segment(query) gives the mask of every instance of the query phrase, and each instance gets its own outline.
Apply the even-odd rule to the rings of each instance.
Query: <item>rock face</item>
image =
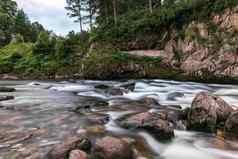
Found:
[[[230,106],[223,100],[219,97],[211,95],[205,92],[200,92],[195,98],[192,103],[192,105],[188,115],[188,129],[196,130],[201,131],[214,132],[216,128],[221,122],[225,122],[225,121],[233,110],[231,106]]]
[[[167,115],[168,114],[162,113],[156,113],[144,112],[146,113],[142,113],[130,116],[127,118],[120,121],[120,125],[125,128],[132,129],[141,129],[145,130],[150,133],[155,137],[160,140],[166,140],[170,139],[174,137],[174,131],[168,120]]]
[[[132,159],[133,157],[133,152],[129,144],[125,141],[124,140],[113,137],[105,137],[101,139],[99,139],[97,140],[93,149],[93,155],[95,159]]]
[[[91,143],[88,139],[79,137],[71,137],[67,139],[62,143],[57,145],[47,154],[47,158],[50,159],[65,159],[69,154],[72,150],[78,149],[86,151],[89,151],[91,147]]]
[[[238,139],[238,111],[237,111],[233,113],[232,113],[227,120],[225,124],[225,136],[229,138],[233,138]]]

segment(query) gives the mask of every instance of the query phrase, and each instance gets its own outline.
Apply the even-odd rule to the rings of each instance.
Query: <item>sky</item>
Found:
[[[80,30],[79,25],[78,23],[74,23],[72,18],[71,20],[67,15],[67,12],[64,7],[66,6],[66,0],[15,0],[17,3],[19,8],[23,9],[28,16],[32,22],[37,21],[44,26],[47,30],[51,30],[55,32],[58,35],[66,35],[68,32],[73,30],[78,31]]]

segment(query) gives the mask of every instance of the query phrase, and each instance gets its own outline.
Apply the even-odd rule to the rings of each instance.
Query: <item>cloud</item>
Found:
[[[49,30],[53,30],[56,34],[62,35],[66,35],[68,32],[72,30],[79,31],[79,24],[73,22],[73,19],[71,19],[67,16],[67,12],[64,8],[66,5],[66,0],[14,0],[18,3],[18,7],[23,9],[27,14],[31,20],[32,21],[37,21],[43,25],[43,26]]]

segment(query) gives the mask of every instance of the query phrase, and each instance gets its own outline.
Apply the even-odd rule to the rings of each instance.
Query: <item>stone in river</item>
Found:
[[[128,90],[123,88],[118,87],[114,87],[114,88],[109,89],[105,92],[108,94],[112,96],[121,96],[126,93],[128,93]]]
[[[15,92],[17,90],[14,88],[4,87],[0,87],[0,92]]]
[[[3,101],[10,100],[14,99],[14,96],[0,96],[0,101]]]
[[[103,90],[111,88],[110,87],[110,86],[102,84],[98,84],[100,85],[96,85],[95,88],[98,89],[102,89]]]
[[[224,101],[224,100],[217,96],[211,95],[205,92],[200,92],[195,98],[192,103],[191,109],[190,110],[188,114],[188,129],[200,131],[211,132],[215,132],[216,128],[218,125],[226,120],[233,110],[231,106]]]
[[[72,150],[69,155],[69,159],[87,159],[87,155],[84,151],[78,150]]]
[[[171,124],[168,120],[168,117],[166,113],[161,112],[157,113],[146,112],[144,113],[136,114],[119,120],[119,123],[122,127],[130,129],[140,129],[145,130],[156,138],[160,140],[168,140],[173,138],[174,136],[174,130]]]
[[[77,137],[79,136],[76,136],[68,138],[62,143],[57,145],[47,154],[47,158],[50,159],[65,159],[69,154],[72,150],[79,149],[85,151],[90,151],[91,147],[91,141],[88,140],[90,139],[85,138]]]
[[[130,82],[126,82],[119,85],[119,87],[121,87],[131,91],[134,91],[136,83],[135,81],[128,81]]]
[[[133,151],[130,145],[125,141],[119,138],[117,138],[108,136],[101,139],[97,139],[95,144],[93,148],[93,157],[96,159],[133,159]]]
[[[88,121],[93,124],[105,124],[109,122],[110,120],[110,119],[109,115],[99,114],[94,114],[92,115],[88,115],[87,118]]]
[[[235,111],[237,112],[232,113],[228,118],[225,124],[225,137],[238,139],[238,111]]]

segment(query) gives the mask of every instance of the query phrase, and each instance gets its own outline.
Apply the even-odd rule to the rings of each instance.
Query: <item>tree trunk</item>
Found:
[[[90,0],[89,2],[89,11],[90,12],[89,15],[90,13],[89,18],[90,23],[89,21],[90,25],[90,30],[92,30],[93,22],[92,23],[93,14],[93,10],[92,5]]]
[[[82,20],[81,13],[79,16],[80,29],[81,32],[83,32]]]
[[[153,12],[152,0],[149,0],[149,7],[150,13],[154,13]]]
[[[113,0],[113,7],[114,21],[114,22],[117,27],[117,0]]]

